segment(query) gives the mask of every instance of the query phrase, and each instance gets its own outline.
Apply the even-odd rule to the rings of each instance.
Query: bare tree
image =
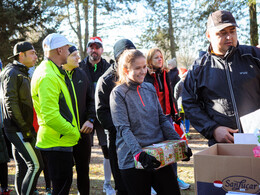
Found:
[[[256,4],[256,0],[249,0],[249,7],[250,23],[250,41],[251,45],[255,46],[258,45],[258,32],[257,17]]]

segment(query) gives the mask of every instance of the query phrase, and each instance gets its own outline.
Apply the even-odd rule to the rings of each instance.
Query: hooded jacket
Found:
[[[209,52],[200,58],[196,60],[191,69],[188,73],[184,83],[182,98],[183,107],[194,128],[209,140],[209,146],[215,143],[213,132],[218,126],[225,126],[236,130],[240,124],[240,121],[236,122],[237,119],[236,114],[239,118],[260,108],[260,49],[255,47],[239,45],[236,47],[230,47],[224,57],[222,58]]]
[[[37,135],[37,141],[36,146],[40,149],[47,149],[61,147],[71,147],[77,144],[80,136],[79,129],[73,110],[70,94],[66,85],[65,80],[65,71],[63,71],[59,68],[50,60],[44,60],[36,69],[33,76],[32,81],[32,87],[31,92],[35,110],[38,118],[39,128]]]
[[[112,120],[109,103],[109,97],[111,92],[115,86],[118,79],[117,74],[117,68],[116,64],[112,64],[104,74],[98,79],[95,95],[95,105],[97,118],[105,130],[106,129],[107,129],[114,132],[116,131]]]

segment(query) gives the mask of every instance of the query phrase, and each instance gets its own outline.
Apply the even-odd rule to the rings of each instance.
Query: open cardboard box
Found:
[[[238,192],[256,194],[260,194],[260,158],[255,158],[253,152],[253,148],[257,145],[245,144],[216,144],[202,151],[195,154],[194,157],[195,186],[197,195],[224,195],[231,191],[232,192]]]

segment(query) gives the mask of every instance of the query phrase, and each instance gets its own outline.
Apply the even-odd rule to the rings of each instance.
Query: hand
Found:
[[[33,138],[33,136],[31,132],[29,131],[25,132],[22,132],[23,137],[23,141],[26,142],[32,142]]]
[[[190,157],[194,154],[192,154],[192,150],[188,147],[188,148],[187,152],[184,152],[187,157],[188,158],[186,158],[181,161],[190,161]]]
[[[161,165],[161,162],[159,161],[154,157],[150,155],[145,152],[141,152],[139,156],[139,161],[142,165],[145,170],[149,171],[153,171]]]
[[[181,117],[177,114],[176,114],[173,119],[174,119],[174,122],[179,125],[181,124]]]
[[[80,130],[81,133],[87,134],[92,132],[93,130],[93,123],[89,122],[91,121],[86,121],[82,126]]]
[[[227,127],[221,126],[218,127],[214,130],[213,135],[215,139],[218,143],[234,143],[234,138],[232,134],[234,133],[238,133],[238,129],[235,130]]]

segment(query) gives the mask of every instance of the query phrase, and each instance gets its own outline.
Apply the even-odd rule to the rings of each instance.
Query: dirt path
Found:
[[[92,148],[92,154],[90,167],[91,189],[91,195],[104,195],[103,191],[102,191],[104,179],[103,172],[103,157],[102,152],[100,148],[97,144],[97,140],[95,139],[94,145]],[[194,177],[193,160],[193,156],[189,162],[178,162],[178,176],[186,182],[191,184],[191,188],[189,190],[185,190],[181,191],[182,195],[195,195],[194,186]],[[194,154],[206,148],[207,148],[207,141],[199,134],[192,128],[190,132],[191,134],[191,138],[189,141],[189,145],[192,150]],[[8,165],[9,169],[9,188],[14,190],[14,179],[15,167],[13,159]],[[41,174],[38,181],[37,189],[39,190],[39,194],[45,194],[45,189],[44,185],[45,185],[43,174]],[[76,178],[76,173],[74,168],[73,182],[70,193],[72,195],[77,195]],[[10,194],[16,194],[14,191]]]

